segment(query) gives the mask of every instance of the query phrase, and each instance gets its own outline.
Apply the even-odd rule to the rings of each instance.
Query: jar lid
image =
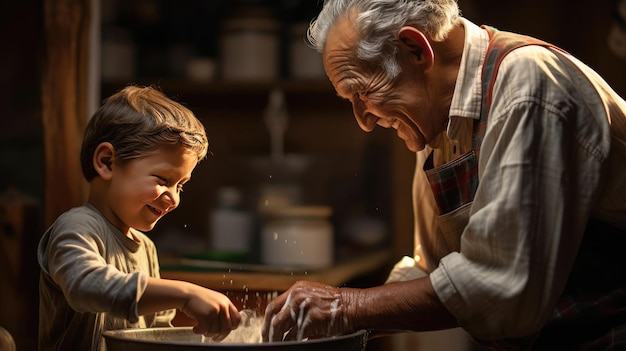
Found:
[[[324,218],[328,217],[332,214],[332,210],[330,206],[279,206],[281,207],[270,208],[265,214],[269,217],[275,218],[278,217],[292,217],[319,218]]]

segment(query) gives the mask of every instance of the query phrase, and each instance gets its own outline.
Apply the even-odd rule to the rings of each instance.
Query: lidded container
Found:
[[[261,255],[263,263],[270,265],[307,268],[322,268],[332,265],[334,254],[334,239],[332,225],[329,220],[332,210],[327,206],[286,206],[272,209],[265,214],[265,221],[261,235]]]
[[[222,78],[227,81],[271,81],[277,79],[279,74],[279,23],[270,8],[253,2],[249,4],[245,3],[235,6],[230,16],[222,22],[220,50],[221,58]]]

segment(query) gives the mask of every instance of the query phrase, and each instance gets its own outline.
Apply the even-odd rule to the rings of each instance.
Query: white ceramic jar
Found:
[[[261,235],[262,260],[264,264],[279,266],[309,268],[320,268],[332,265],[334,254],[334,242],[333,229],[329,219],[332,212],[331,208],[326,206],[289,206],[274,209],[266,214],[266,218]]]

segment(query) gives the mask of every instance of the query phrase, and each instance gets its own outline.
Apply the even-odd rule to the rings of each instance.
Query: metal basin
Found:
[[[191,351],[226,350],[230,351],[241,350],[248,351],[252,350],[305,351],[309,350],[342,351],[365,351],[368,335],[367,330],[361,330],[351,334],[331,338],[313,339],[302,341],[289,341],[265,343],[249,343],[223,342],[219,343],[213,342],[201,335],[193,333],[192,327],[172,327],[170,328],[154,328],[132,329],[105,331],[103,335],[106,343],[107,351],[124,351],[128,350],[139,351]]]

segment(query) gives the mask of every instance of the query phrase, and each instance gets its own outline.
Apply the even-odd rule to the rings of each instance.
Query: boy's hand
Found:
[[[197,286],[197,289],[192,293],[190,298],[181,310],[188,316],[194,319],[197,323],[193,328],[193,333],[202,334],[211,338],[215,341],[222,341],[232,330],[237,328],[241,320],[241,317],[237,309],[232,303],[228,297],[216,291]]]

